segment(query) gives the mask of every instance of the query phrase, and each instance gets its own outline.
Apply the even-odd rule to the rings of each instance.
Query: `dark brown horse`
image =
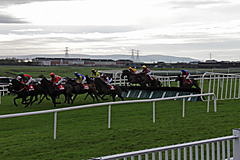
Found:
[[[123,70],[122,73],[121,78],[124,78],[125,74],[127,77],[128,81],[132,84],[139,84],[143,87],[146,87],[147,85],[155,87],[159,87],[157,86],[161,87],[162,85],[160,81],[143,73],[137,74],[133,74],[128,70]]]
[[[63,85],[65,89],[63,90],[57,90],[55,86],[48,80],[47,80],[44,76],[40,82],[43,88],[44,87],[47,91],[48,95],[50,96],[54,105],[55,108],[56,106],[56,104],[60,104],[60,102],[56,102],[56,97],[62,94],[64,94],[65,98],[64,104],[67,100],[69,104],[71,100],[72,102],[72,99],[73,89],[71,85],[67,84],[65,84]]]
[[[175,80],[175,82],[179,81],[180,83],[180,87],[187,88],[192,88],[194,85],[198,90],[199,88],[200,93],[201,91],[201,89],[198,84],[198,81],[193,79],[190,79],[190,82],[187,84],[183,78],[183,76],[182,78],[179,74],[178,76]]]
[[[117,94],[119,98],[123,101],[124,101],[124,100],[121,94],[122,94],[122,91],[120,87],[118,86],[109,86],[99,78],[95,78],[94,82],[98,91],[98,95],[102,95],[100,96],[103,100],[104,98],[104,96],[109,95],[112,97],[113,101],[115,101],[115,98]]]
[[[95,102],[95,98],[96,98],[98,102],[99,100],[97,94],[97,92],[96,87],[90,84],[88,85],[83,85],[76,82],[76,80],[69,78],[68,78],[66,82],[66,84],[68,84],[72,85],[73,89],[73,94],[75,94],[72,101],[73,104],[73,102],[76,98],[78,94],[83,94],[88,93],[88,96],[89,94],[92,98],[94,103]],[[87,96],[83,99],[86,100]]]
[[[10,87],[9,85],[9,89],[13,90],[11,89],[15,90],[16,95],[17,93],[17,97],[15,97],[13,101],[14,101],[15,106],[18,106],[16,102],[16,99],[18,99],[22,98],[22,102],[20,103],[25,104],[26,104],[25,109],[30,103],[31,105],[32,100],[34,96],[34,89],[33,91],[29,91],[27,87],[23,86],[25,85],[23,84],[19,81],[17,79],[13,79],[11,82]],[[29,97],[30,95],[30,99],[28,100],[27,101],[27,97]]]

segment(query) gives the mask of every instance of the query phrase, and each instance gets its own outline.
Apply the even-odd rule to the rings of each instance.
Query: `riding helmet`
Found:
[[[25,73],[21,72],[20,71],[19,76],[23,76],[24,74]]]
[[[145,64],[144,66],[143,64],[142,68],[146,68]]]
[[[75,72],[74,75],[77,76],[78,74],[78,72]]]
[[[50,76],[54,76],[55,75],[52,71],[52,73],[50,73]]]

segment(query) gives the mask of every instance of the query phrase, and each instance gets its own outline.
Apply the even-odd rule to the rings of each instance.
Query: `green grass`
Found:
[[[17,66],[13,67],[9,66],[1,66],[0,76],[15,77],[17,77],[20,72],[24,72],[25,74],[29,74],[34,78],[38,78],[41,74],[48,78],[50,78],[50,73],[52,72],[63,77],[74,77],[73,74],[76,71],[84,75],[90,75],[92,69],[101,70],[108,70],[113,68],[101,67],[75,67],[59,66],[55,67],[51,66],[52,67],[30,66],[32,67],[26,66]]]
[[[152,123],[152,103],[142,103],[119,105],[112,105],[112,113],[111,128],[108,130],[108,106],[97,107],[63,112],[58,112],[57,139],[53,140],[53,122],[54,114],[48,114],[4,119],[0,119],[0,159],[29,159],[85,159],[107,155],[132,151],[187,142],[232,135],[232,129],[239,127],[239,114],[240,108],[238,100],[229,100],[225,101],[218,101],[218,111],[213,113],[213,105],[211,101],[210,113],[206,112],[207,102],[186,102],[186,110],[184,119],[182,116],[182,101],[166,101],[156,102],[156,123]],[[0,108],[1,115],[6,114],[52,109],[54,108],[50,101],[45,100],[39,105],[35,104],[27,108],[23,108],[23,104],[16,108],[13,104],[13,96],[3,96]],[[78,102],[82,97],[81,95],[73,105],[78,105],[92,103],[90,98],[85,101]],[[62,104],[57,107],[68,107],[68,104]]]
[[[210,112],[207,114],[207,102],[186,102],[186,110],[184,119],[182,116],[182,101],[164,101],[156,102],[156,123],[152,123],[152,103],[142,103],[118,105],[112,105],[111,129],[108,128],[108,106],[81,109],[71,111],[59,112],[57,116],[58,121],[57,130],[57,139],[53,140],[54,114],[48,114],[2,119],[0,119],[0,159],[9,160],[22,159],[20,160],[39,159],[47,159],[45,160],[55,159],[59,160],[66,159],[74,159],[79,160],[102,156],[151,148],[218,137],[232,135],[232,129],[239,128],[240,110],[239,100],[226,100],[217,102],[218,109],[216,113],[213,110],[213,102],[210,103]],[[49,101],[45,100],[39,105],[35,104],[26,108],[17,99],[18,107],[14,106],[13,101],[14,96],[7,96],[2,97],[2,103],[0,106],[0,115],[54,109],[53,104]],[[23,71],[37,76],[39,72],[46,74],[46,75],[53,71],[62,76],[70,76],[76,70],[85,74],[89,74],[92,68],[36,67],[31,68],[27,67],[14,69],[9,67],[2,67],[2,73],[17,73]],[[92,103],[90,96],[85,102],[83,99],[85,95],[77,97],[73,105],[74,106]],[[69,107],[69,104],[60,104],[57,108]],[[63,102],[63,97],[57,100]]]

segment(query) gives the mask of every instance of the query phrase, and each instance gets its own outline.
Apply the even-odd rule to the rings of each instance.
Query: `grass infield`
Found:
[[[182,116],[182,101],[169,100],[165,101],[156,102],[156,123],[152,123],[152,103],[142,103],[118,105],[112,105],[111,129],[108,129],[108,106],[89,108],[62,112],[58,112],[57,139],[53,140],[53,126],[54,114],[48,114],[2,119],[0,119],[0,159],[8,160],[15,159],[44,159],[48,160],[53,159],[74,159],[79,160],[119,153],[141,150],[145,149],[200,140],[232,135],[232,129],[239,128],[240,110],[239,100],[233,100],[217,101],[217,112],[213,112],[213,102],[210,103],[210,112],[206,113],[207,107],[207,102],[186,102],[186,110],[184,119]],[[13,101],[14,96],[5,95],[1,100],[0,111],[0,115],[35,111],[53,109],[51,101],[44,100],[40,105],[35,104],[25,109],[18,99],[19,107],[14,106]],[[73,105],[74,106],[92,103],[92,99],[90,97],[84,102],[84,95],[77,97]],[[69,104],[60,104],[57,108],[69,107]],[[64,97],[60,97],[59,101],[63,102]]]

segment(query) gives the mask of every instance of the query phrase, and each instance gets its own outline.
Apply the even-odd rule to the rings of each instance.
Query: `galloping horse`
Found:
[[[38,83],[37,84],[33,84],[34,88],[34,94],[35,98],[34,101],[32,101],[30,105],[31,105],[38,100],[38,95],[40,95],[40,101],[37,103],[40,104],[44,98],[47,98],[45,99],[50,100],[47,96],[47,91],[43,86],[42,88],[42,84]]]
[[[127,77],[129,82],[133,84],[133,83],[137,83],[144,87],[146,87],[147,84],[151,86],[155,87],[159,86],[160,87],[162,86],[161,82],[154,78],[149,76],[149,78],[143,73],[137,74],[133,74],[129,71],[127,70],[123,70],[121,77],[122,78],[124,78],[125,74]]]
[[[137,75],[139,74],[133,74],[128,70],[123,70],[121,76],[122,80],[126,74],[129,83],[134,84],[141,84],[141,80],[139,76]]]
[[[73,89],[71,85],[67,84],[65,84],[63,85],[65,89],[63,90],[56,90],[52,83],[44,77],[43,77],[41,81],[40,82],[45,89],[46,89],[48,94],[51,98],[55,108],[56,106],[56,104],[60,104],[60,102],[56,102],[56,97],[60,95],[60,94],[64,94],[65,98],[64,104],[67,100],[69,104],[71,99],[72,102],[72,93]]]
[[[76,81],[74,79],[68,78],[66,82],[66,84],[68,84],[72,85],[73,89],[73,92],[75,95],[72,101],[73,104],[73,102],[76,98],[78,94],[83,94],[88,93],[89,96],[90,94],[91,98],[92,96],[93,102],[95,102],[95,96],[98,102],[99,100],[97,94],[96,86],[95,88],[94,86],[90,84],[85,86],[84,88],[84,86],[80,86],[80,84],[76,83]],[[84,98],[84,99],[85,100],[87,97]]]
[[[98,91],[98,95],[102,95],[101,98],[103,99],[105,95],[111,95],[111,96],[114,102],[115,100],[116,95],[118,95],[119,99],[120,97],[123,102],[124,100],[121,94],[122,94],[122,91],[120,87],[118,86],[112,86],[114,87],[113,89],[109,88],[105,82],[104,82],[99,78],[95,78],[94,82],[96,85],[96,87]]]
[[[187,88],[192,88],[194,86],[198,89],[199,89],[200,92],[201,90],[201,89],[198,84],[197,80],[191,79],[190,78],[191,84],[190,81],[187,85],[184,79],[182,79],[184,78],[179,75],[178,76],[175,80],[175,82],[179,81],[180,83],[180,87]]]
[[[14,89],[16,94],[17,94],[17,97],[14,98],[14,102],[15,106],[19,106],[16,103],[16,99],[22,98],[22,102],[20,103],[25,104],[26,104],[25,108],[31,103],[34,95],[34,89],[33,91],[29,91],[28,88],[25,87],[24,84],[23,84],[19,81],[17,79],[13,79],[11,82],[11,87],[8,88],[10,89]],[[27,101],[28,101],[27,98],[29,96],[30,96],[30,100],[28,104]]]

